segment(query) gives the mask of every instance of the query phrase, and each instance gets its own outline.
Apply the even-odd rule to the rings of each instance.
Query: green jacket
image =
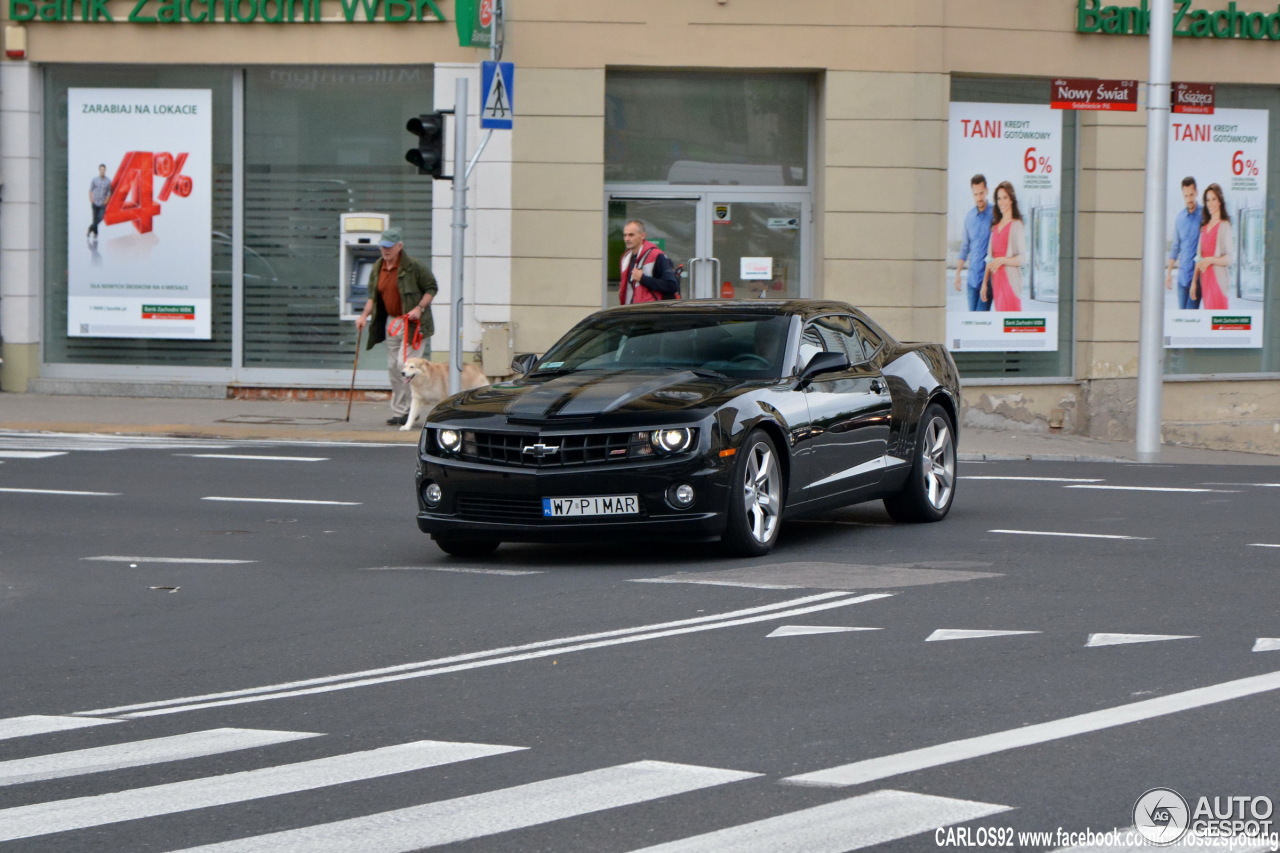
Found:
[[[402,308],[406,312],[418,304],[427,293],[434,295],[438,292],[437,281],[427,265],[414,259],[402,250],[397,278]],[[386,319],[388,315],[377,286],[383,263],[380,257],[372,268],[368,283],[368,292],[374,303],[374,313],[370,325],[370,332],[366,350],[386,340]],[[421,330],[424,337],[429,338],[434,334],[434,325],[430,305],[422,313]]]

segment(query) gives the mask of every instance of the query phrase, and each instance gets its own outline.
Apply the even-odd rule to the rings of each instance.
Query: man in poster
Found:
[[[87,232],[87,237],[96,240],[98,236],[98,227],[104,217],[105,209],[112,191],[112,184],[110,179],[106,177],[106,164],[98,164],[98,175],[91,180],[89,195],[92,212],[92,223]]]
[[[1178,304],[1179,309],[1197,309],[1201,306],[1199,293],[1192,297],[1190,290],[1195,269],[1197,249],[1200,234],[1201,208],[1198,201],[1197,183],[1193,176],[1182,178],[1181,187],[1185,207],[1174,215],[1174,232],[1167,265],[1165,287],[1171,290],[1173,286],[1173,272],[1177,270]]]
[[[970,182],[975,207],[967,212],[963,224],[963,236],[958,255],[955,283],[956,292],[961,290],[963,274],[968,264],[967,299],[969,311],[990,311],[992,301],[982,299],[982,289],[992,224],[993,209],[987,202],[987,184],[984,174],[975,174]]]

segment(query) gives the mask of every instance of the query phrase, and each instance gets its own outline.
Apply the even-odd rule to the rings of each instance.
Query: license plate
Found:
[[[543,517],[568,517],[639,514],[639,502],[638,495],[543,498]]]

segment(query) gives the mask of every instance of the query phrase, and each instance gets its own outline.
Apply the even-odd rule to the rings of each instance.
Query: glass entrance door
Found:
[[[801,285],[804,275],[802,234],[808,231],[803,203],[796,201],[723,201],[712,195],[711,256],[718,261],[718,276],[714,283],[714,296],[745,298],[798,298],[805,289]]]
[[[618,305],[618,286],[621,274],[620,262],[625,250],[621,237],[626,222],[634,218],[644,223],[649,240],[658,245],[676,265],[684,265],[680,298],[791,298],[811,295],[810,200],[805,193],[726,192],[722,189],[715,192],[691,192],[687,194],[613,193],[607,196],[607,259],[605,305]]]

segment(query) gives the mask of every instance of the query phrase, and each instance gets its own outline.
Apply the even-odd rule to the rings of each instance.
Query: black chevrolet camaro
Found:
[[[813,300],[674,300],[606,309],[578,323],[542,357],[517,359],[519,378],[450,397],[432,410],[419,440],[417,473],[418,525],[446,552],[464,557],[488,554],[504,541],[580,541],[647,537],[717,539],[734,555],[763,555],[773,547],[783,519],[879,498],[895,521],[928,522],[944,519],[954,499],[960,384],[955,364],[943,345],[897,342],[860,311],[840,302]]]

